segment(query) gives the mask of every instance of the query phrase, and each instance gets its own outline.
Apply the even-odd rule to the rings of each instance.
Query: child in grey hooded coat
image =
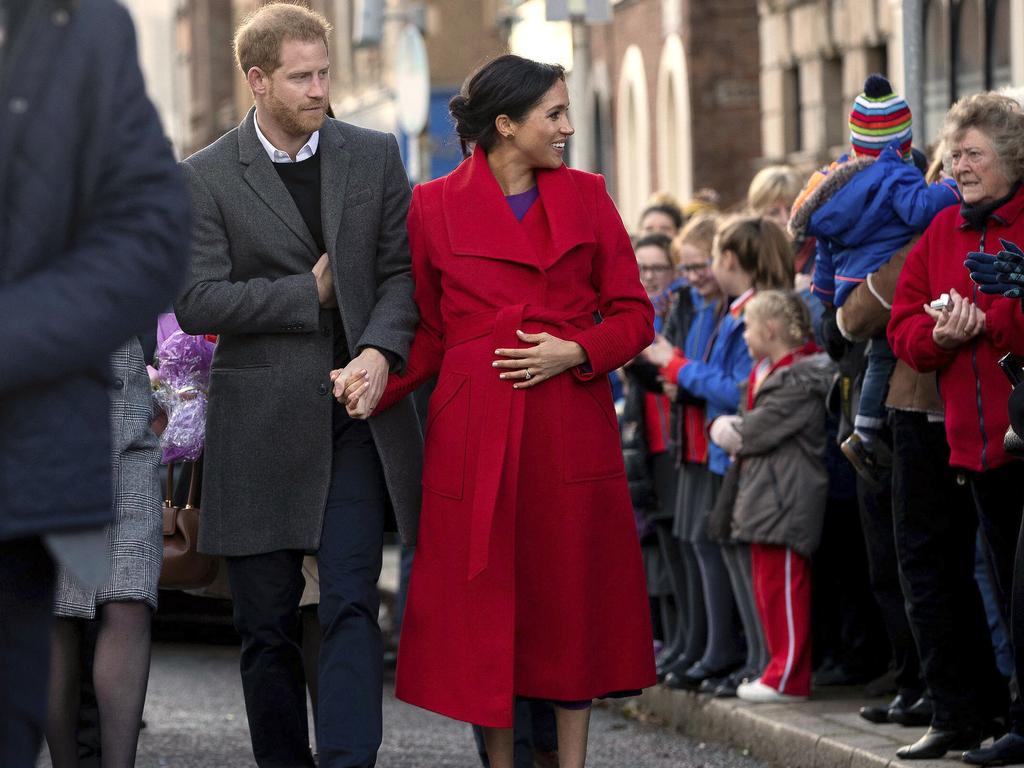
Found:
[[[810,624],[810,557],[820,541],[828,483],[824,461],[825,441],[825,397],[834,374],[834,363],[811,342],[810,316],[798,295],[769,290],[756,294],[747,307],[744,337],[755,363],[750,378],[745,411],[741,415],[721,417],[712,425],[711,438],[734,456],[738,478],[732,514],[732,538],[751,544],[754,594],[772,658],[759,679],[739,686],[738,695],[747,701],[776,702],[806,698],[810,691],[811,671]]]

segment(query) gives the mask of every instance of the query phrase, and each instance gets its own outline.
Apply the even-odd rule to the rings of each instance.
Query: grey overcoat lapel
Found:
[[[349,173],[350,153],[344,147],[344,136],[336,123],[328,117],[321,128],[319,151],[321,155],[321,213],[324,239],[327,250],[333,261],[343,212]]]
[[[317,246],[293,199],[276,171],[263,146],[258,139],[255,128],[255,108],[252,108],[239,127],[238,137],[240,162],[247,167],[243,174],[246,181],[265,203],[306,246],[315,257],[319,257]]]

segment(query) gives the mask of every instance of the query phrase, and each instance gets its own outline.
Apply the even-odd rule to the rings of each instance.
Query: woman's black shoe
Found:
[[[666,687],[676,690],[688,690],[689,688],[683,684],[683,673],[669,672],[664,678],[663,682]]]
[[[676,646],[668,646],[657,654],[655,661],[656,665],[656,672],[660,677],[667,673],[668,669],[676,660],[680,658],[681,652]]]
[[[684,672],[676,676],[675,684],[668,682],[670,678],[666,677],[666,684],[670,687],[679,689],[698,690],[704,680],[711,678],[723,678],[736,669],[737,664],[730,664],[718,669],[711,669],[699,661],[698,661]]]
[[[668,676],[673,674],[678,677],[693,665],[694,661],[693,659],[684,655],[680,655],[666,665],[656,671],[660,680],[667,681]]]
[[[881,724],[900,721],[894,718],[901,717],[919,703],[920,696],[899,694],[886,705],[861,707],[859,713],[862,718],[872,723]],[[923,726],[930,724],[931,712],[929,703],[927,714],[927,720],[915,724]]]
[[[949,751],[977,750],[983,738],[981,730],[975,727],[969,727],[953,730],[942,730],[930,727],[925,734],[914,744],[902,747],[896,751],[897,757],[904,760],[913,760],[936,759],[943,757]]]
[[[737,696],[737,690],[739,685],[754,679],[758,676],[759,672],[749,669],[741,668],[726,677],[714,691],[715,698],[732,698]]]
[[[698,687],[698,693],[707,693],[714,694],[719,687],[728,679],[728,675],[724,677],[710,677],[703,680]]]
[[[1011,733],[1006,733],[989,747],[975,749],[964,752],[962,758],[965,763],[982,766],[998,766],[1020,764],[1024,763],[1024,737]]]
[[[910,706],[902,709],[895,708],[889,710],[888,721],[909,727],[920,727],[930,725],[933,714],[933,708],[931,700],[927,695],[923,695]]]
[[[714,691],[712,695],[716,698],[733,698],[737,697],[737,691],[739,683],[731,675],[723,680]]]

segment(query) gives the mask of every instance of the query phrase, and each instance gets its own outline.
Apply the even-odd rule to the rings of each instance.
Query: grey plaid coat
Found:
[[[160,458],[159,442],[150,427],[153,411],[151,388],[143,353],[138,339],[134,337],[111,355],[111,451],[114,510],[114,522],[108,527],[111,567],[109,580],[95,593],[82,589],[63,568],[59,568],[54,611],[58,617],[94,618],[97,604],[114,601],[141,601],[156,609],[158,583],[162,559],[162,515],[158,469]]]

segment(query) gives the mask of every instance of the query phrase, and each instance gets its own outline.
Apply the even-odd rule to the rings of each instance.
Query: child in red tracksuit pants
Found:
[[[759,678],[740,685],[736,694],[742,699],[761,703],[805,699],[810,693],[812,665],[810,635],[811,555],[820,541],[828,481],[824,464],[825,440],[825,398],[834,374],[834,363],[812,343],[809,312],[797,294],[763,290],[747,305],[745,338],[754,364],[750,377],[745,410],[741,415],[719,417],[712,426],[711,438],[733,456],[737,482],[732,514],[732,538],[751,544],[754,592],[771,659]]]

